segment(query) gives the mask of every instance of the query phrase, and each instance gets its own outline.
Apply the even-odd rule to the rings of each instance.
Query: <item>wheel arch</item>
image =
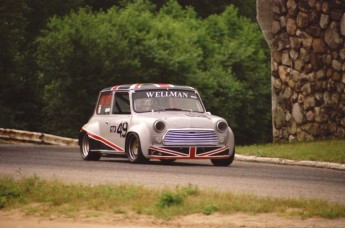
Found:
[[[139,137],[142,154],[147,158],[148,158],[148,151],[149,147],[152,143],[151,140],[152,142],[150,131],[147,126],[146,126],[143,124],[137,124],[139,125],[135,125],[130,128],[126,135],[125,145],[125,149],[127,152],[128,147],[128,143],[129,137],[131,134],[135,134]]]
[[[87,132],[83,129],[81,129],[79,133],[78,140],[78,145],[80,146],[82,142],[82,140],[85,134],[87,134]]]
[[[229,132],[227,136],[226,145],[229,146],[230,152],[231,154],[229,155],[232,155],[232,153],[235,153],[235,139],[234,134],[231,128],[229,126],[228,128]]]
[[[95,135],[100,135],[100,127],[98,122],[91,122],[86,124],[81,128],[81,129],[79,133],[78,142],[79,146],[80,145],[82,137],[85,135],[83,134],[91,133]]]

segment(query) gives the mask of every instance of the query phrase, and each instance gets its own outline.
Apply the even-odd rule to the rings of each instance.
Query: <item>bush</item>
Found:
[[[157,205],[161,208],[169,207],[183,204],[183,199],[182,195],[181,195],[177,193],[167,192],[163,192],[160,197]]]
[[[37,62],[40,67],[40,83],[44,86],[45,114],[44,124],[46,131],[65,136],[75,137],[80,128],[88,119],[93,111],[98,92],[102,89],[117,84],[144,82],[157,82],[192,85],[198,89],[208,110],[227,119],[235,132],[236,143],[246,143],[271,141],[271,124],[269,60],[263,46],[264,40],[257,25],[244,18],[239,17],[235,8],[231,5],[221,14],[202,19],[190,8],[183,8],[175,1],[170,1],[158,10],[149,1],[138,1],[96,13],[86,8],[70,14],[62,18],[55,17],[50,20],[46,29],[38,40]]]

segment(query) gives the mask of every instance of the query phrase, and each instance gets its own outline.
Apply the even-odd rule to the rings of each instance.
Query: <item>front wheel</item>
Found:
[[[228,166],[233,162],[235,154],[235,150],[232,155],[229,158],[225,159],[211,159],[211,162],[214,164],[212,165],[219,166]]]
[[[81,156],[84,160],[88,160],[93,161],[100,160],[101,156],[101,154],[97,152],[91,152],[90,149],[90,145],[89,138],[87,134],[84,134],[82,137],[82,139],[80,145],[80,150]]]
[[[126,153],[128,158],[131,163],[146,163],[150,160],[148,158],[144,157],[143,153],[142,155],[140,140],[138,135],[136,134],[130,134],[128,137],[126,148]]]

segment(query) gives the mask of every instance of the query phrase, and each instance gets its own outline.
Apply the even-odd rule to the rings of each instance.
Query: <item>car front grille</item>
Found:
[[[218,138],[216,133],[212,130],[169,130],[165,136],[164,139],[163,144],[166,145],[170,146],[183,145],[189,145],[193,146],[200,145],[218,145]]]

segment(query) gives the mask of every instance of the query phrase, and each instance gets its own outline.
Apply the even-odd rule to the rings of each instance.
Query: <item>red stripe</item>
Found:
[[[173,87],[173,85],[169,84],[157,84],[158,86],[163,88],[166,87]]]
[[[130,89],[136,89],[140,88],[142,84],[134,84],[130,86]]]
[[[208,156],[198,157],[193,158],[186,156],[174,156],[170,157],[166,156],[162,156],[150,155],[150,159],[167,159],[167,160],[171,159],[188,160],[193,160],[191,159],[195,160],[210,159],[224,159],[229,158],[229,155],[212,156]]]
[[[229,146],[225,146],[221,148],[220,148],[210,151],[200,154],[196,154],[197,148],[198,147],[190,147],[189,149],[189,158],[192,159],[196,159],[205,157],[206,158],[223,158],[228,156],[229,155],[224,155],[208,157],[211,155],[213,155],[221,152],[227,149],[229,149]],[[150,146],[150,149],[160,152],[171,154],[177,156],[188,157],[186,154],[180,153],[180,152],[158,147]],[[156,159],[162,158],[166,158],[166,156],[150,156],[153,158],[158,158]],[[178,157],[173,157],[176,158]]]
[[[200,154],[196,155],[199,156],[207,156],[221,152],[227,149],[229,149],[229,146],[225,146],[225,147],[220,148],[210,151]]]
[[[163,148],[156,147],[152,146],[150,146],[150,149],[152,149],[156,151],[170,154],[178,156],[187,156],[187,155],[176,151],[170,150]]]
[[[116,151],[123,152],[124,152],[124,149],[116,145],[105,139],[100,136],[93,134],[87,131],[85,131],[91,138],[96,140],[116,150]]]
[[[112,87],[111,91],[112,90],[118,90],[118,88],[122,85],[119,85]]]
[[[189,152],[190,158],[195,158],[196,152],[196,147],[190,147]]]

